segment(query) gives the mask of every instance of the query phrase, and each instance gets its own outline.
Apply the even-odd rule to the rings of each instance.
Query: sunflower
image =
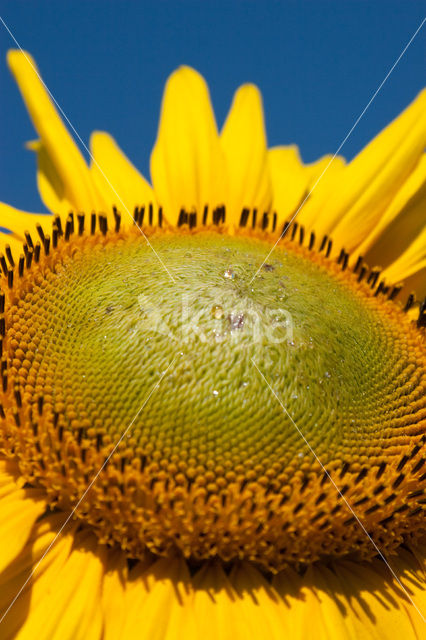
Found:
[[[149,638],[423,638],[426,611],[425,580],[425,305],[416,301],[426,294],[425,177],[426,95],[425,91],[350,163],[331,155],[304,166],[295,146],[267,149],[260,93],[252,84],[239,88],[219,136],[204,79],[190,67],[179,68],[166,83],[157,139],[151,157],[151,187],[107,133],[95,132],[91,139],[91,163],[89,167],[61,120],[29,54],[11,50],[8,60],[40,139],[27,145],[36,152],[38,189],[50,214],[32,214],[1,204],[2,237],[0,315],[2,385],[0,411],[0,601],[2,638]]]

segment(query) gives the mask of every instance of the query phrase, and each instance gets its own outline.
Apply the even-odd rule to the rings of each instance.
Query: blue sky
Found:
[[[109,131],[138,168],[148,176],[149,155],[156,136],[159,110],[164,82],[172,70],[183,63],[195,66],[208,80],[219,127],[223,122],[236,86],[248,81],[256,83],[263,93],[269,145],[298,143],[304,161],[311,161],[324,154],[335,151],[426,14],[426,3],[413,1],[316,1],[293,2],[264,0],[252,1],[193,0],[144,2],[95,0],[71,2],[2,0],[0,14],[22,47],[33,53],[46,83],[82,138],[87,142],[93,129]],[[5,53],[14,43],[0,23],[0,123],[2,146],[0,161],[0,199],[20,208],[36,211],[44,210],[36,191],[34,155],[24,148],[24,142],[36,137],[17,89],[6,67]],[[425,83],[426,29],[425,25],[340,153],[350,159],[413,99]]]

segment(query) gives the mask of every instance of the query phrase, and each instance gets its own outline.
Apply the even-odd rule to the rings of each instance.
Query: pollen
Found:
[[[151,211],[141,236],[141,210],[136,210],[134,227],[122,230],[118,212],[111,230],[104,216],[56,218],[51,233],[39,228],[39,240],[28,236],[22,257],[1,257],[0,331],[2,339],[1,450],[18,461],[25,482],[45,490],[53,507],[70,512],[95,531],[102,543],[121,547],[130,558],[180,553],[193,562],[216,557],[226,562],[245,558],[269,571],[322,558],[342,556],[371,557],[377,552],[372,540],[385,553],[424,533],[425,498],[426,368],[424,329],[412,322],[397,299],[397,289],[390,290],[360,260],[353,268],[344,249],[336,259],[330,257],[331,241],[306,237],[296,225],[285,227],[282,239],[271,255],[278,231],[248,224],[245,211],[239,231],[229,236],[221,209],[212,224],[198,225],[192,214],[181,214],[179,228],[171,229]]]

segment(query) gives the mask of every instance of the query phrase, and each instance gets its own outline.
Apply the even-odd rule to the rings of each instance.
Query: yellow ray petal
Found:
[[[403,287],[397,299],[402,300],[406,299],[411,293],[415,293],[416,301],[422,301],[426,296],[426,267],[424,267],[403,281]],[[413,319],[417,319],[418,315],[418,307],[413,307],[410,311],[410,317]]]
[[[51,577],[60,573],[63,565],[68,558],[73,539],[73,532],[75,526],[55,540],[57,532],[64,522],[64,513],[46,517],[36,524],[25,546],[20,554],[0,575],[0,617],[5,616],[1,624],[2,637],[15,639],[17,630],[24,624],[28,617],[29,610],[34,607],[49,593]],[[13,602],[19,592],[19,597]]]
[[[403,637],[409,640],[419,640],[423,635],[424,624],[415,607],[380,559],[369,562],[335,561],[329,567],[319,562],[310,566],[302,578],[286,570],[273,577],[272,585],[283,599],[287,606],[286,621],[291,629],[289,637],[299,639],[314,637],[323,640],[356,640],[360,638],[367,640],[390,640],[396,637]],[[424,562],[424,547],[411,551],[400,549],[399,554],[391,559],[392,566],[404,585],[416,606],[423,612],[426,605]]]
[[[317,182],[327,181],[333,173],[341,170],[345,167],[346,163],[345,159],[341,156],[333,156],[330,154],[323,156],[314,162],[304,165],[307,176],[309,188],[312,189]]]
[[[43,176],[38,180],[42,187],[41,196],[47,198],[46,205],[52,204],[52,195],[58,188],[58,178],[63,189],[63,197],[77,210],[88,210],[99,208],[100,203],[90,176],[89,170],[81,154],[64,125],[41,80],[35,63],[31,56],[25,52],[11,49],[8,53],[8,63],[18,85],[32,121],[40,137],[42,145],[38,150],[39,160],[39,173]],[[53,175],[55,180],[48,189],[46,183]]]
[[[263,115],[262,99],[259,90],[254,85],[244,85],[237,90],[230,110],[220,136],[221,145],[224,152],[228,177],[227,216],[230,223],[238,224],[243,206],[252,209],[257,209],[259,213],[258,221],[264,212],[268,211],[272,202],[272,190],[269,172],[266,136]]]
[[[272,209],[278,214],[278,223],[281,224],[290,219],[306,195],[308,186],[307,181],[307,177],[303,163],[301,161],[298,149],[295,145],[284,147],[276,147],[269,150],[268,155],[268,160],[273,192],[273,198]]]
[[[102,601],[104,613],[104,640],[115,640],[122,637],[122,632],[124,627],[126,616],[126,612],[124,596],[125,592],[125,583],[128,578],[128,571],[126,557],[124,553],[120,552],[111,552],[108,562],[103,582],[102,597]]]
[[[418,638],[423,637],[426,622],[421,618],[425,616],[426,608],[426,588],[425,559],[426,545],[420,544],[415,548],[410,550],[406,549],[401,549],[399,555],[391,559],[393,569],[404,587],[406,593],[401,598],[401,608],[405,611]],[[396,592],[400,591],[401,587],[392,575],[392,584]],[[387,580],[388,578],[387,567],[381,566],[381,572]]]
[[[364,255],[368,264],[379,264],[385,268],[402,253],[421,231],[426,222],[426,154],[423,154],[418,164],[396,194],[389,206],[377,224],[366,239],[358,249],[357,253]]]
[[[257,570],[247,563],[243,563],[234,567],[229,579],[238,596],[244,616],[250,631],[249,637],[256,638],[266,637],[272,640],[280,640],[284,637],[293,637],[287,624],[288,613],[278,595]]]
[[[318,226],[318,221],[324,213],[324,204],[332,193],[336,188],[346,167],[346,160],[341,156],[336,156],[326,155],[315,162],[306,166],[306,170],[308,179],[308,197],[301,207],[297,217],[297,222],[306,226],[307,229],[313,230],[318,232],[318,238],[320,238],[320,229]]]
[[[43,574],[56,557],[62,553],[60,546],[55,543],[50,550],[41,563],[37,566],[38,561],[42,558],[54,539],[57,532],[64,522],[64,514],[58,513],[46,516],[36,523],[21,553],[15,559],[0,575],[0,611],[3,611],[4,606],[11,603],[7,596],[7,589],[9,588],[9,595],[12,593],[16,594],[20,579],[22,587],[24,581],[20,578],[32,570],[34,580]],[[66,546],[69,554],[72,543],[72,536],[67,529],[67,534],[62,539],[66,541]],[[28,585],[28,589],[31,590],[31,585]],[[59,544],[59,537],[57,541]]]
[[[194,589],[192,606],[193,614],[196,623],[197,633],[193,638],[202,638],[206,640],[215,640],[219,638],[250,638],[250,627],[245,617],[241,602],[220,565],[213,565],[207,565],[198,572],[193,579],[193,589]]]
[[[46,508],[46,504],[39,492],[31,494],[27,497],[24,490],[18,490],[13,495],[2,499],[0,502],[0,519],[2,523],[0,563],[0,571],[4,569],[23,548],[34,524],[39,516],[42,515]]]
[[[34,242],[39,239],[38,233],[36,228],[38,224],[42,225],[45,230],[49,233],[52,217],[50,214],[38,214],[22,211],[8,205],[0,202],[0,226],[10,231],[10,233],[0,233],[0,252],[4,253],[6,244],[9,244],[15,257],[18,258],[23,251],[22,245],[25,241],[25,236],[24,234],[27,230],[31,235]]]
[[[188,212],[197,211],[199,218],[206,203],[212,208],[224,204],[224,162],[207,86],[203,78],[195,71],[188,67],[181,67],[171,75],[166,84],[163,100],[158,135],[151,157],[151,175],[157,201],[164,209],[166,216],[172,224],[177,221],[180,209],[184,207]]]
[[[397,260],[392,263],[388,268],[383,271],[383,276],[391,282],[398,282],[407,279],[426,267],[426,225],[422,231]]]
[[[422,154],[426,143],[426,90],[421,93],[408,108],[375,138],[347,167],[341,176],[340,182],[327,201],[323,215],[319,221],[318,230],[325,233],[331,233],[336,246],[343,246],[350,251],[360,245],[378,221],[397,191],[414,168]]]
[[[75,208],[69,197],[63,181],[55,165],[44,144],[40,140],[36,140],[26,143],[27,148],[35,152],[37,160],[37,184],[40,196],[45,206],[51,211],[62,216],[66,215]]]
[[[113,138],[106,132],[94,132],[91,137],[90,144],[92,156],[91,173],[94,181],[108,206],[109,213],[114,205],[122,214],[122,221],[124,225],[131,223],[135,206],[147,206],[155,201],[154,192],[149,184],[120,149]]]
[[[23,243],[21,238],[9,233],[4,233],[0,231],[0,253],[4,254],[9,246],[15,259],[18,259],[20,255],[24,253],[23,248]]]
[[[326,640],[330,639],[337,640],[357,640],[358,636],[351,617],[342,615],[344,609],[340,592],[341,590],[337,579],[333,572],[324,566],[318,565],[313,565],[308,570],[304,577],[308,586],[303,589],[307,605],[309,603],[311,610],[311,618],[310,627],[312,631],[318,625],[321,629],[321,633],[317,637],[322,637]]]
[[[195,633],[194,617],[185,588],[190,579],[185,561],[171,558],[158,561],[147,567],[136,567],[126,584],[125,603],[126,617],[122,640],[175,640],[179,638],[195,638]]]
[[[46,510],[46,503],[40,491],[32,489],[26,490],[19,488],[11,474],[3,466],[0,478],[0,520],[1,524],[0,541],[0,573],[20,553],[25,545],[37,518]]]
[[[345,165],[344,159],[338,155],[334,160],[331,156],[325,156],[313,163],[304,165],[300,158],[298,147],[293,146],[272,148],[269,152],[269,163],[274,195],[273,210],[277,212],[279,224],[289,221],[297,211],[297,222],[306,225],[308,229],[315,230],[315,222],[321,207],[321,198],[317,196],[317,190],[320,182],[322,186],[322,198],[332,189],[340,172]]]
[[[80,536],[78,545],[73,549],[59,571],[54,574],[50,567],[37,582],[43,581],[47,588],[46,577],[50,577],[50,584],[36,604],[31,607],[25,623],[21,628],[17,636],[18,640],[32,640],[36,638],[40,640],[100,640],[102,633],[102,609],[100,605],[100,591],[104,569],[102,550],[87,535],[84,541]]]
[[[351,634],[351,628],[344,619],[335,599],[331,598],[326,599],[321,597],[319,590],[320,584],[311,566],[302,578],[291,570],[282,571],[271,581],[286,605],[286,620],[290,628],[289,637],[301,640],[313,636],[319,640],[355,640],[356,636]]]
[[[389,570],[379,559],[371,563],[336,562],[333,568],[340,585],[341,600],[346,611],[346,616],[350,617],[356,633],[356,637],[364,637],[368,640],[392,640],[396,637],[411,640],[418,640],[416,629],[417,620],[413,625],[413,616],[419,616],[420,623],[424,625],[417,611],[404,592],[393,579]],[[410,587],[412,601],[420,606],[424,603],[424,583],[416,587],[412,583]],[[392,567],[398,565],[395,558],[390,560]],[[397,572],[400,577],[402,573],[398,568]]]

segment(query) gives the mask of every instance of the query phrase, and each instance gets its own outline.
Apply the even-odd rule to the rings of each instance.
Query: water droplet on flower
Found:
[[[232,268],[227,268],[229,269],[226,269],[223,275],[226,279],[233,279],[235,278],[235,274]]]
[[[325,377],[327,378],[331,378],[331,374],[327,371],[325,373]]]
[[[216,390],[213,390],[213,394],[214,396],[218,396],[219,394],[220,393]]]
[[[296,394],[292,394],[291,399],[295,399],[294,400],[298,399],[298,395]]]
[[[216,319],[220,319],[223,315],[223,308],[219,305],[213,305],[212,309],[211,310],[212,316]]]

